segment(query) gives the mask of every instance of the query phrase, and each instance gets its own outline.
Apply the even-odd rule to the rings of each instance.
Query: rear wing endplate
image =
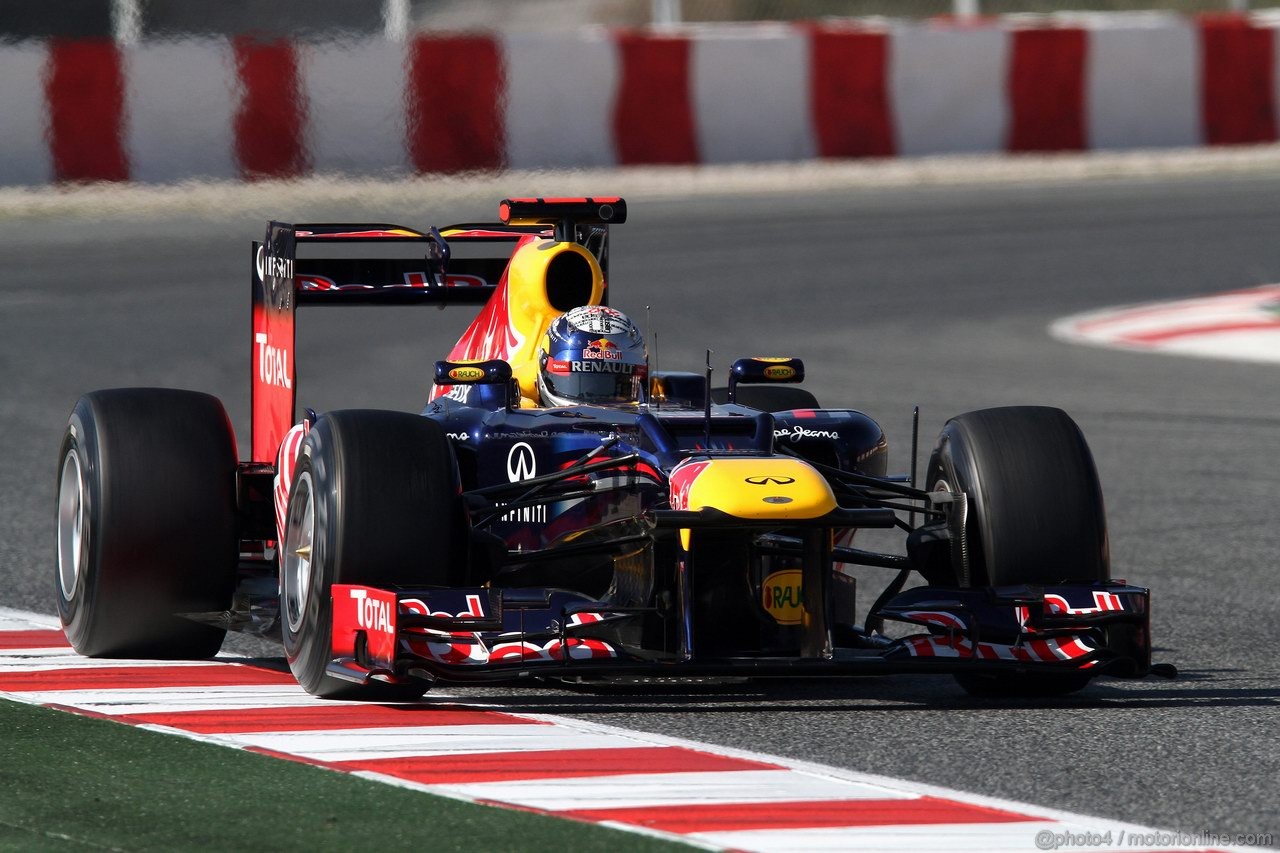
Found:
[[[498,246],[494,257],[454,259],[449,245],[436,228],[425,233],[391,224],[291,224],[271,221],[263,241],[252,243],[251,460],[275,464],[277,451],[294,422],[296,402],[295,312],[298,305],[483,305],[497,288],[497,281],[508,258]],[[298,247],[310,244],[339,244],[351,247],[350,253],[328,251],[325,257],[298,257]],[[406,251],[403,244],[420,244],[422,252]],[[520,235],[511,236],[511,248]]]

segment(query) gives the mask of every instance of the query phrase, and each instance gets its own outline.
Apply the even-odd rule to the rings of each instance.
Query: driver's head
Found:
[[[609,405],[637,403],[647,372],[647,361],[644,340],[637,326],[622,313],[604,306],[585,306],[570,310],[553,320],[540,346],[538,384],[544,405],[565,406],[578,404]]]

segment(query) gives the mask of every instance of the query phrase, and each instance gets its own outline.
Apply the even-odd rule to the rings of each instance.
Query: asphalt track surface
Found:
[[[452,695],[805,759],[1186,832],[1280,833],[1280,666],[1277,662],[1280,465],[1280,371],[1268,366],[1100,350],[1054,341],[1045,329],[1057,317],[1112,305],[1184,297],[1280,280],[1280,176],[1259,175],[984,187],[925,187],[632,203],[632,221],[614,231],[613,303],[657,331],[659,367],[697,369],[708,346],[721,368],[740,354],[793,355],[806,359],[811,389],[827,405],[851,405],[878,417],[892,436],[894,469],[907,470],[911,405],[921,405],[921,462],[946,416],[991,405],[1057,404],[1076,416],[1093,447],[1108,500],[1114,575],[1152,587],[1156,659],[1179,666],[1178,680],[1103,681],[1068,699],[993,703],[970,699],[946,676],[768,683],[603,693],[552,686],[448,688]],[[156,385],[196,388],[222,396],[244,444],[248,441],[249,241],[261,234],[261,218],[213,212],[157,221],[143,216],[0,219],[0,438],[0,604],[51,614],[54,483],[61,430],[78,394],[101,386]],[[464,309],[317,309],[300,317],[300,403],[320,409],[373,406],[417,410],[425,397],[431,361],[445,352],[469,318]],[[442,210],[425,205],[298,211],[294,219],[363,217],[420,225],[493,216],[494,199]],[[227,646],[259,653],[272,648],[238,639]],[[863,599],[879,575],[867,572]]]

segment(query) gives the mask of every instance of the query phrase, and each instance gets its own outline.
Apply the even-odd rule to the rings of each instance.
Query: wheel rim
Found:
[[[967,586],[972,582],[974,560],[971,548],[970,538],[967,531],[970,518],[969,495],[961,489],[953,487],[945,477],[938,477],[933,486],[932,491],[937,492],[941,491],[956,494],[962,494],[965,499],[964,510],[961,522],[965,529],[962,546],[957,553],[956,546],[952,543],[952,556],[953,564],[958,559],[958,579],[961,584]]]
[[[89,526],[87,516],[87,505],[81,467],[76,449],[72,447],[65,456],[59,483],[58,514],[58,571],[60,587],[65,600],[70,601],[74,598],[88,545]]]
[[[309,472],[303,472],[296,483],[293,498],[290,504],[284,544],[285,549],[282,576],[286,622],[290,632],[296,635],[301,629],[307,604],[312,576],[312,550],[315,526],[313,491]]]

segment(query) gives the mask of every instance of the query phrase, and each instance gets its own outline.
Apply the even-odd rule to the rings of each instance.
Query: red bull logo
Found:
[[[582,353],[583,359],[610,360],[622,360],[622,354],[617,345],[606,338],[602,338],[588,342]]]

